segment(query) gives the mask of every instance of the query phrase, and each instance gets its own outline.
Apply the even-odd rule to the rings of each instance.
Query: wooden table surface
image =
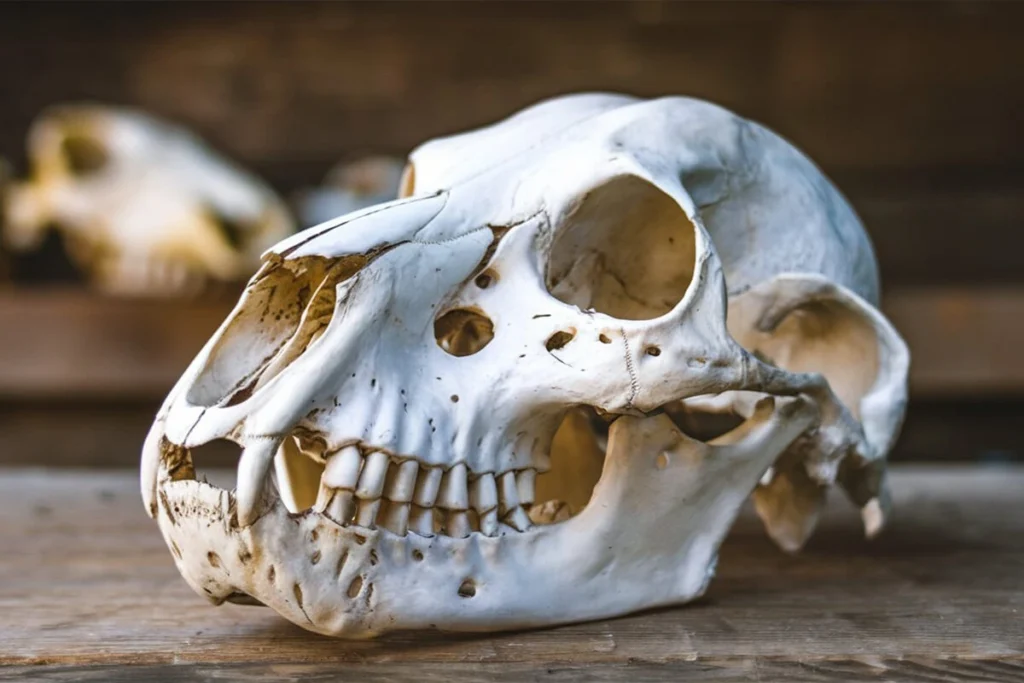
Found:
[[[341,680],[368,681],[583,680],[835,680],[1024,681],[1024,467],[901,467],[893,475],[898,514],[886,535],[872,543],[863,540],[855,512],[837,495],[811,544],[800,556],[784,556],[765,539],[754,516],[745,512],[723,549],[718,575],[706,597],[688,606],[549,630],[488,635],[454,635],[435,632],[394,634],[375,641],[347,642],[309,634],[265,609],[231,605],[212,608],[181,581],[154,523],[143,514],[135,471],[0,470],[0,681]]]

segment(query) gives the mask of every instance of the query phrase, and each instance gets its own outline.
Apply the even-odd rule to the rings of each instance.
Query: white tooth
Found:
[[[409,529],[422,536],[431,537],[434,535],[434,510],[431,508],[425,508],[414,504],[410,510]]]
[[[499,511],[504,514],[520,504],[517,488],[516,475],[512,470],[501,475],[498,480]]]
[[[516,507],[505,515],[504,522],[521,532],[529,530],[532,526],[529,517],[522,507]]]
[[[362,465],[362,457],[360,452],[354,444],[343,448],[338,452],[328,458],[321,481],[333,489],[345,489],[354,490],[359,479],[360,469]]]
[[[383,525],[392,532],[399,535],[404,536],[408,528],[409,521],[410,507],[409,503],[398,503],[392,502],[388,506]]]
[[[338,524],[344,526],[348,524],[352,519],[356,511],[356,500],[352,491],[341,489],[331,491],[328,495],[329,502],[326,507],[324,514]]]
[[[360,500],[358,506],[358,510],[356,514],[356,525],[366,528],[374,528],[379,510],[381,506],[381,499],[374,500]]]
[[[140,481],[143,500],[145,508],[150,517],[155,517],[156,509],[157,482],[162,452],[160,447],[161,441],[164,436],[164,420],[158,420],[153,425],[148,433],[142,448]]]
[[[452,510],[465,510],[469,509],[468,492],[468,471],[464,462],[455,465],[443,474],[436,503],[439,507],[443,507]]]
[[[236,494],[238,523],[242,528],[252,524],[258,516],[260,502],[276,452],[281,442],[281,439],[257,439],[243,450],[238,467],[238,478]]]
[[[496,509],[498,502],[497,488],[493,474],[489,473],[485,473],[473,480],[470,486],[470,503],[473,509],[480,513]]]
[[[469,518],[467,512],[456,510],[448,513],[446,520],[445,527],[446,534],[454,538],[464,538],[469,536],[472,530]]]
[[[529,518],[535,524],[550,524],[568,520],[571,516],[571,510],[568,504],[557,500],[551,500],[541,504],[532,506],[529,512]]]
[[[497,509],[492,509],[479,515],[479,521],[480,531],[487,536],[494,536],[498,535],[499,525],[498,513]]]
[[[443,474],[443,470],[439,467],[433,468],[426,468],[421,472],[416,485],[414,496],[414,502],[421,507],[432,507],[435,503]]]
[[[366,459],[356,492],[357,497],[364,500],[375,500],[380,498],[383,492],[385,480],[389,463],[389,457],[386,452],[376,451],[369,454]]]
[[[396,467],[392,467],[389,471],[385,488],[385,497],[394,502],[408,503],[412,501],[419,467],[415,460],[404,460]]]
[[[517,472],[516,477],[517,489],[519,502],[523,505],[531,505],[535,500],[535,488],[536,470],[532,469],[527,469]]]

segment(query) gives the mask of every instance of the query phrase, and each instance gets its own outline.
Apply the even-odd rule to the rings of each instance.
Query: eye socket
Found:
[[[696,255],[696,229],[676,200],[649,182],[636,176],[624,175],[612,179],[588,193],[558,227],[549,256],[546,274],[548,289],[556,298],[584,309],[592,309],[619,319],[640,320],[656,318],[670,311],[685,295],[694,275]]]
[[[61,144],[61,150],[70,172],[77,176],[86,176],[96,173],[104,168],[109,161],[109,155],[104,146],[96,139],[81,135],[72,134],[64,138]]]
[[[241,250],[245,245],[247,240],[250,226],[240,221],[236,221],[219,214],[213,214],[211,217],[215,227],[231,248],[237,251]]]
[[[435,319],[434,326],[435,339],[439,347],[449,354],[459,357],[463,357],[475,354],[488,345],[494,336],[494,327],[492,321],[481,312],[474,309],[464,308],[457,308],[449,311]]]

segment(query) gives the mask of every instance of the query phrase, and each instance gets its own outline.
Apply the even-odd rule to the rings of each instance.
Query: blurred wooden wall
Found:
[[[1024,4],[964,2],[916,3],[816,3],[522,2],[325,4],[297,3],[0,5],[0,153],[23,169],[24,136],[30,120],[49,104],[83,99],[137,106],[189,125],[226,154],[257,171],[284,193],[317,183],[335,161],[381,151],[401,155],[424,139],[493,121],[539,99],[571,91],[610,90],[645,96],[684,94],[707,98],[768,125],[807,151],[847,194],[867,225],[882,263],[883,281],[914,345],[919,339],[928,371],[942,376],[916,393],[901,452],[907,457],[963,457],[1024,451],[1024,438],[1011,428],[1024,408],[1024,365],[1016,359],[1024,311],[1024,168]],[[31,459],[2,425],[33,423],[26,410],[63,410],[87,434],[102,432],[95,415],[123,415],[134,439],[162,393],[154,388],[107,397],[116,407],[77,413],[81,393],[38,392],[30,406],[20,390],[8,390],[0,407],[0,459]],[[53,266],[39,259],[21,263],[20,274]],[[78,306],[75,294],[49,312],[59,318],[61,306]],[[25,307],[21,299],[0,305],[0,313]]]

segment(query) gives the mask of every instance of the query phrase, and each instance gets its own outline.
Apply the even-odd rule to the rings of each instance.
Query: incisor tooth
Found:
[[[410,509],[410,505],[406,503],[391,502],[388,506],[384,519],[383,526],[398,535],[404,536],[408,528]]]
[[[492,509],[480,514],[479,519],[480,531],[487,536],[497,536],[499,529],[498,509]]]
[[[522,507],[516,507],[505,515],[504,522],[521,532],[529,530],[532,526],[529,517]]]
[[[434,536],[434,510],[431,508],[426,508],[414,505],[410,509],[409,529],[421,536],[430,537]]]
[[[418,478],[414,494],[414,502],[419,506],[428,508],[434,506],[443,474],[443,470],[439,467],[433,468],[425,468],[420,474]]]
[[[535,488],[536,470],[532,469],[527,469],[517,472],[516,476],[517,490],[519,502],[523,505],[531,505],[535,500]]]
[[[245,448],[240,457],[236,495],[238,521],[240,526],[246,527],[253,523],[258,515],[260,503],[274,457],[281,442],[280,439],[265,439],[256,440]]]
[[[321,481],[333,489],[345,489],[354,490],[359,479],[360,469],[362,465],[362,455],[356,446],[350,445],[329,457]]]
[[[364,500],[375,500],[380,498],[383,492],[386,475],[389,463],[389,457],[386,453],[379,451],[368,454],[356,491],[357,497]]]
[[[408,503],[412,501],[415,490],[417,475],[419,468],[417,462],[413,460],[406,460],[389,470],[385,490],[385,497],[394,502]]]
[[[498,503],[497,488],[493,474],[489,473],[485,473],[476,478],[470,485],[470,503],[473,509],[480,513],[495,509]]]
[[[340,525],[346,525],[351,521],[356,510],[356,500],[352,491],[343,489],[334,490],[324,513],[324,514],[335,522]]]
[[[520,504],[519,499],[515,472],[509,471],[500,476],[497,483],[498,489],[499,507],[499,511],[502,515]]]
[[[460,510],[455,510],[448,513],[445,524],[445,530],[447,535],[455,538],[464,538],[469,536],[472,530],[469,518],[468,513]]]
[[[358,509],[356,513],[356,525],[367,528],[375,528],[377,516],[381,505],[381,499],[374,500],[360,500],[358,504]]]
[[[436,502],[437,506],[452,510],[465,510],[469,509],[468,492],[468,471],[465,463],[458,463],[443,474]]]

